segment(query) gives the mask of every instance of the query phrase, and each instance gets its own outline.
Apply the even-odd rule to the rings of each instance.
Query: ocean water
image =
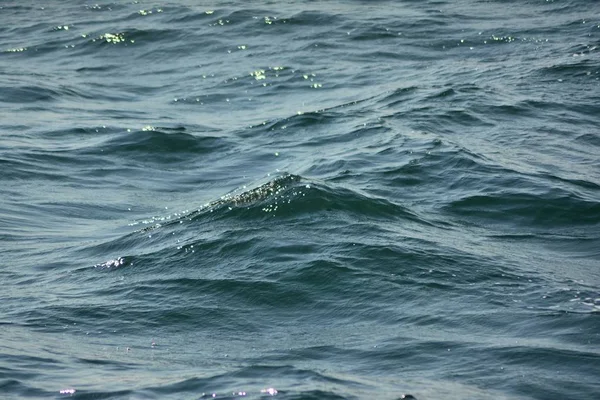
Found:
[[[600,2],[594,0],[320,1],[59,1],[0,1],[0,399],[419,399],[600,399]]]

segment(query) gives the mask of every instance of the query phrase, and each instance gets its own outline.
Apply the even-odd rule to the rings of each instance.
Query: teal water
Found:
[[[0,399],[244,399],[595,399],[600,397],[600,5],[595,1],[354,1],[167,2],[129,1],[90,3],[75,1],[0,1]]]

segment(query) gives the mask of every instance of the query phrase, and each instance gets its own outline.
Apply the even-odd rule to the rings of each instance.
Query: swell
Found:
[[[249,190],[234,191],[202,206],[196,210],[168,222],[168,226],[188,220],[193,222],[205,220],[203,219],[226,221],[230,220],[236,223],[247,221],[266,221],[273,218],[284,221],[302,217],[311,218],[329,213],[369,221],[374,221],[378,220],[387,221],[398,219],[424,223],[428,223],[407,208],[383,198],[365,194],[348,188],[332,186],[323,182],[312,181],[296,175],[283,174],[279,177]]]
[[[183,252],[191,251],[194,243],[197,248],[224,240],[218,232],[226,233],[235,244],[235,238],[232,234],[239,231],[241,235],[253,235],[258,227],[263,226],[267,233],[273,223],[286,224],[293,224],[298,221],[310,224],[318,218],[337,219],[359,223],[373,224],[377,221],[405,221],[418,224],[430,225],[429,221],[405,207],[387,200],[340,187],[333,187],[324,183],[313,182],[296,175],[282,174],[281,176],[250,189],[241,188],[191,210],[183,210],[164,216],[158,216],[139,221],[133,225],[143,225],[140,231],[81,250],[95,254],[113,254],[138,256],[147,252],[146,248],[153,243],[153,252],[176,248]],[[197,236],[204,237],[204,245],[198,243]],[[239,241],[234,247],[240,246]]]

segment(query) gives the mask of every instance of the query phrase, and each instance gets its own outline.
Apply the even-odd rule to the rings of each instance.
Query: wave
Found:
[[[203,205],[194,211],[185,213],[175,218],[155,218],[151,220],[164,220],[164,222],[144,228],[144,231],[167,225],[179,224],[184,221],[197,221],[206,218],[226,221],[231,220],[233,224],[245,221],[259,221],[275,217],[282,221],[304,217],[311,218],[321,214],[334,213],[338,215],[345,214],[349,217],[372,221],[379,220],[389,221],[396,219],[404,219],[423,223],[427,223],[407,208],[383,198],[365,194],[348,188],[334,186],[321,182],[310,180],[297,175],[283,173],[278,177],[251,189],[241,188]]]
[[[185,127],[176,128],[154,127],[149,126],[142,130],[127,132],[109,139],[102,144],[88,150],[88,152],[96,154],[101,151],[114,157],[125,157],[134,159],[138,158],[146,160],[150,157],[160,163],[170,163],[178,161],[188,161],[192,155],[205,155],[215,152],[221,152],[227,145],[227,141],[219,137],[187,133]]]
[[[512,225],[534,227],[538,228],[551,227],[595,226],[600,224],[600,203],[596,202],[583,200],[573,195],[562,195],[550,194],[535,196],[530,194],[508,193],[499,193],[495,195],[490,194],[466,197],[452,202],[447,206],[447,210],[451,213],[464,218],[477,220],[488,223],[507,223]]]

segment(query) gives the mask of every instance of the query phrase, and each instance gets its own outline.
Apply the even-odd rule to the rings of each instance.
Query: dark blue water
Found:
[[[591,0],[326,1],[109,1],[0,1],[0,399],[205,399],[403,399],[600,399],[600,2]]]

